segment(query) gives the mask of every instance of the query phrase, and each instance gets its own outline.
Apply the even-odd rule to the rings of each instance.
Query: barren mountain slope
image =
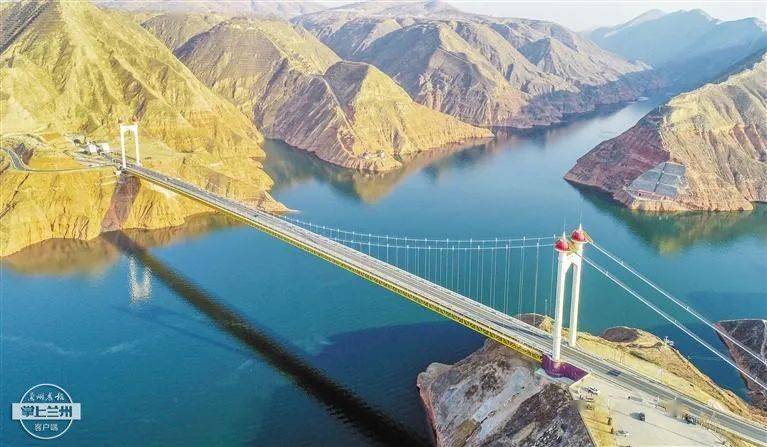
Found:
[[[522,128],[559,122],[566,115],[590,111],[599,106],[635,98],[640,90],[655,85],[646,78],[632,84],[624,79],[647,68],[644,64],[633,64],[602,50],[589,41],[562,27],[548,22],[517,19],[503,19],[464,13],[446,5],[432,2],[418,2],[399,7],[385,7],[374,2],[363,2],[297,17],[293,20],[307,29],[343,57],[372,64],[391,76],[418,102],[477,125]]]
[[[233,19],[194,38],[176,52],[178,57],[201,79],[214,89],[230,99],[254,119],[269,137],[281,139],[294,146],[314,153],[322,159],[343,166],[367,170],[387,170],[399,167],[398,156],[472,139],[491,136],[490,132],[470,126],[457,120],[414,103],[408,95],[382,72],[366,64],[343,62],[329,49],[304,30],[281,21]]]
[[[511,121],[528,101],[525,94],[511,86],[495,66],[464,40],[447,24],[440,22],[422,22],[390,33],[378,39],[361,54],[358,59],[376,66],[391,76],[419,103],[478,125],[492,126]]]
[[[105,13],[87,2],[56,1],[22,2],[2,13],[0,25],[4,31],[0,45],[0,74],[3,79],[2,116],[4,133],[32,132],[42,129],[64,132],[86,132],[95,137],[114,137],[118,118],[136,116],[142,120],[142,135],[156,138],[174,150],[190,152],[202,149],[224,153],[246,152],[259,155],[262,137],[252,124],[230,104],[212,92],[203,84],[161,44],[138,26],[129,22],[118,22],[116,16]]]
[[[3,81],[0,111],[2,126],[2,148],[14,151],[32,170],[17,166],[3,151],[0,174],[0,257],[49,238],[92,239],[102,232],[123,228],[157,228],[182,224],[189,215],[210,211],[188,200],[128,177],[116,178],[113,168],[86,168],[68,155],[79,149],[71,143],[74,137],[104,140],[117,148],[118,117],[139,117],[143,164],[270,211],[281,208],[266,192],[273,184],[261,167],[263,137],[246,116],[199,81],[164,45],[128,18],[101,10],[87,2],[44,1],[17,3],[0,11],[0,29],[4,30],[0,44],[0,77]]]
[[[185,43],[194,36],[210,29],[217,24],[227,19],[226,17],[219,14],[208,13],[206,14],[202,13],[198,14],[164,13],[155,16],[142,22],[141,26],[149,31],[159,39],[169,48],[174,51]]]
[[[615,138],[602,143],[579,160],[566,176],[567,180],[603,189],[631,208],[655,210],[739,210],[752,208],[751,202],[767,202],[767,59],[763,52],[721,82],[707,85],[676,97],[646,116],[630,130]]]

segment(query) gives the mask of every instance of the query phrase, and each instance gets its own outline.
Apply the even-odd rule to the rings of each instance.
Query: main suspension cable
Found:
[[[729,364],[738,371],[745,377],[751,380],[762,388],[767,390],[767,385],[763,384],[759,379],[753,376],[750,372],[740,368],[732,359],[723,354],[681,323],[662,310],[653,303],[632,289],[613,275],[608,271],[587,257],[581,256],[582,259],[587,263],[634,297],[643,303],[686,334],[705,347],[714,354]]]
[[[728,340],[767,367],[767,360],[763,359],[757,354],[726,332],[720,329],[684,302],[662,288],[621,259],[611,253],[597,244],[592,242],[591,245],[600,252],[634,275],[642,281],[702,322],[722,337]]]

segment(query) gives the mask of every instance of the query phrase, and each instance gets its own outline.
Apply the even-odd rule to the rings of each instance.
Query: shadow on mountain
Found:
[[[630,210],[614,201],[607,194],[579,185],[573,185],[580,193],[582,197],[593,205],[600,211],[613,217],[628,227],[635,236],[662,254],[676,253],[702,243],[723,246],[741,238],[754,237],[767,241],[767,205],[757,203],[753,211],[733,212],[690,212],[668,213],[649,213]]]
[[[103,239],[114,246],[120,252],[133,257],[150,270],[152,275],[221,329],[279,372],[296,386],[317,400],[338,420],[349,425],[371,440],[386,445],[428,445],[427,438],[411,430],[362,399],[354,392],[332,379],[319,369],[298,356],[261,328],[257,327],[246,318],[224,304],[218,298],[199,287],[168,266],[123,232],[113,232],[104,235]]]

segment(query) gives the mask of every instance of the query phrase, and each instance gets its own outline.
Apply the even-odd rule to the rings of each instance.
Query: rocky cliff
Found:
[[[505,445],[546,447],[585,446],[592,445],[586,428],[566,386],[536,374],[537,365],[496,342],[488,340],[482,348],[454,365],[432,364],[417,377],[417,385],[438,446],[476,446]]]
[[[767,361],[767,320],[755,319],[744,319],[740,320],[727,320],[718,322],[717,326],[733,338],[760,356],[761,362],[755,359],[733,343],[719,336],[728,349],[731,357],[738,365],[763,382],[767,384],[767,367],[763,362]],[[763,410],[767,410],[767,392],[752,380],[744,378],[750,396],[754,405]]]
[[[767,65],[767,55],[761,53],[737,65],[732,74],[721,80],[673,98],[669,102],[648,114],[633,127],[616,138],[603,142],[579,160],[564,177],[572,182],[592,186],[607,192],[630,208],[658,211],[695,210],[747,210],[753,208],[752,202],[767,202]]]
[[[3,122],[1,147],[15,152],[29,166],[17,167],[4,151],[0,187],[0,256],[10,254],[25,246],[51,238],[91,239],[101,232],[121,228],[156,228],[180,224],[192,214],[209,211],[176,195],[127,177],[119,181],[110,168],[90,168],[75,161],[70,154],[78,150],[72,143],[76,136],[107,141],[117,148],[119,117],[139,117],[144,164],[269,210],[283,209],[267,194],[272,182],[261,167],[263,137],[256,127],[230,103],[206,87],[156,39],[128,18],[100,10],[87,2],[51,1],[20,2],[0,9],[0,76],[3,80],[3,94],[0,98],[0,118]]]
[[[600,106],[636,98],[641,90],[655,86],[653,77],[643,72],[647,65],[631,63],[600,49],[596,45],[561,26],[548,22],[519,19],[504,19],[464,13],[440,2],[418,2],[401,5],[373,2],[364,2],[297,17],[294,21],[310,31],[344,58],[370,63],[389,75],[418,102],[473,124],[488,127],[509,127],[524,128],[558,122],[568,115],[591,111]]]
[[[271,138],[280,139],[295,147],[309,151],[324,160],[341,166],[372,171],[385,171],[399,167],[401,156],[459,142],[493,136],[488,130],[477,128],[415,103],[401,88],[382,72],[369,64],[342,61],[328,48],[307,32],[286,22],[271,20],[251,20],[239,18],[225,22],[193,38],[176,51],[177,56],[202,80],[219,93],[229,98]]]

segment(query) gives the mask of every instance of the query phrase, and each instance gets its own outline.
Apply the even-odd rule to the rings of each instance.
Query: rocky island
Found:
[[[616,200],[633,209],[656,211],[704,210],[715,211],[751,210],[754,202],[767,202],[767,75],[767,56],[761,52],[735,66],[719,81],[675,97],[644,117],[633,127],[617,137],[602,143],[578,160],[576,164],[564,177],[571,182],[596,188],[608,193]]]

